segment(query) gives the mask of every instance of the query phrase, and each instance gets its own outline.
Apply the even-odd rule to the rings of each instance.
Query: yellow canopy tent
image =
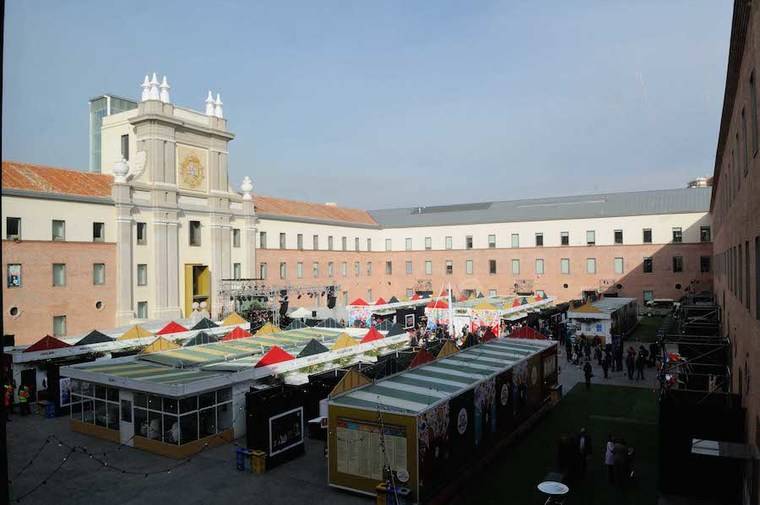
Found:
[[[115,340],[126,340],[142,338],[148,337],[154,335],[139,325],[135,325]]]
[[[282,331],[280,328],[271,323],[267,322],[266,324],[261,327],[257,332],[256,330],[255,336],[261,335],[265,335],[269,334],[278,333]]]
[[[141,354],[153,353],[158,352],[172,350],[180,348],[179,345],[166,339],[162,337],[158,337],[149,345],[143,349],[140,353]]]
[[[340,334],[335,342],[332,347],[332,350],[340,349],[352,346],[357,344],[357,341],[344,332]]]
[[[436,358],[438,359],[460,352],[456,345],[452,340],[447,340],[441,348]]]
[[[332,398],[337,395],[351,390],[372,383],[372,380],[363,374],[354,369],[350,369],[336,385],[332,390],[328,396],[328,398]]]
[[[474,306],[473,309],[478,310],[497,310],[497,307],[490,303],[486,301],[482,301]]]
[[[225,326],[243,324],[248,322],[236,312],[232,312],[224,318],[225,319],[221,322],[221,326]]]

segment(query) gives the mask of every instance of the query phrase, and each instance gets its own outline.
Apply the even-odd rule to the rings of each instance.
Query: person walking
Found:
[[[6,421],[10,421],[10,416],[12,412],[13,406],[14,387],[10,384],[5,384],[3,392],[3,396],[5,412],[5,417]]]
[[[610,483],[614,484],[615,481],[614,476],[614,455],[615,443],[611,433],[609,434],[605,452],[605,464],[607,468],[608,472],[608,478]]]
[[[613,463],[615,484],[622,487],[625,483],[627,478],[627,447],[623,439],[616,439],[614,444],[613,453]]]
[[[603,374],[604,372],[604,378],[607,379],[609,378],[608,372],[610,367],[610,358],[609,354],[606,354],[603,359],[601,365],[602,363]]]
[[[644,370],[646,363],[646,359],[644,354],[640,352],[636,359],[636,369],[637,371],[636,380],[645,380],[644,374]]]
[[[587,433],[585,428],[581,428],[578,437],[578,442],[577,446],[580,475],[582,477],[585,475],[588,457],[592,454],[592,444],[591,437]]]
[[[597,343],[594,347],[594,357],[596,361],[597,361],[599,366],[602,366],[603,352],[602,354],[601,346]]]
[[[585,379],[586,387],[587,390],[590,390],[591,386],[591,379],[593,376],[592,366],[590,361],[587,360],[584,365],[583,368],[584,375]]]
[[[627,374],[630,381],[634,380],[635,357],[635,353],[628,352],[626,358],[626,364]]]
[[[566,339],[565,347],[566,355],[567,362],[570,363],[572,362],[573,350],[572,341],[571,343],[570,339]]]
[[[29,405],[30,397],[29,389],[26,385],[22,384],[19,389],[18,395],[19,399],[21,415],[25,416],[30,413],[30,409]]]

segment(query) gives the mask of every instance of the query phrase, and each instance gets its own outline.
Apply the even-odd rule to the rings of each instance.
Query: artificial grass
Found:
[[[517,444],[505,450],[461,492],[453,504],[521,504],[542,503],[545,498],[535,487],[548,473],[555,470],[557,459],[557,441],[562,434],[576,434],[583,426],[591,436],[593,452],[589,460],[585,477],[576,482],[568,482],[570,490],[565,505],[599,505],[618,504],[655,505],[657,501],[657,410],[656,393],[649,389],[594,384],[589,392],[583,384],[578,384]],[[604,459],[605,444],[609,433],[622,438],[636,450],[634,466],[638,476],[623,489],[609,484]]]
[[[661,316],[642,316],[640,319],[635,329],[626,339],[630,341],[647,343],[656,341],[657,332],[663,324],[665,318]]]

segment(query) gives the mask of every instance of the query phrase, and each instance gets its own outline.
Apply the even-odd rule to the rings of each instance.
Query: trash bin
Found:
[[[250,452],[251,464],[251,473],[263,474],[266,470],[266,452],[259,450],[254,450]]]
[[[48,402],[45,406],[45,417],[49,419],[51,418],[55,418],[56,416],[56,407],[54,403],[52,402]]]
[[[245,448],[238,447],[236,450],[236,466],[238,471],[244,471],[246,466],[246,460],[250,457],[251,451]]]

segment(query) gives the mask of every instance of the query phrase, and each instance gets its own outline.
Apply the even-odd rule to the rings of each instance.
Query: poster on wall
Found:
[[[69,406],[71,403],[71,379],[67,377],[59,378],[59,405],[62,407]]]
[[[415,324],[415,318],[414,314],[409,314],[405,315],[405,321],[404,328],[406,329],[410,329],[414,328]]]
[[[7,281],[7,287],[20,287],[22,279],[21,274],[21,264],[9,264],[7,267],[7,272],[8,276]]]
[[[304,424],[303,421],[303,407],[299,407],[269,418],[270,446],[269,456],[273,456],[289,449],[303,443]]]
[[[339,418],[336,427],[337,442],[336,449],[336,472],[380,481],[383,477],[383,468],[387,462],[393,471],[408,470],[407,461],[407,448],[406,429],[400,426],[384,425],[382,433],[385,445],[385,456],[381,446],[381,427],[377,424]]]
[[[178,144],[176,148],[177,178],[177,183],[180,188],[198,191],[205,191],[207,183],[207,158],[208,154],[207,150],[190,146]]]

